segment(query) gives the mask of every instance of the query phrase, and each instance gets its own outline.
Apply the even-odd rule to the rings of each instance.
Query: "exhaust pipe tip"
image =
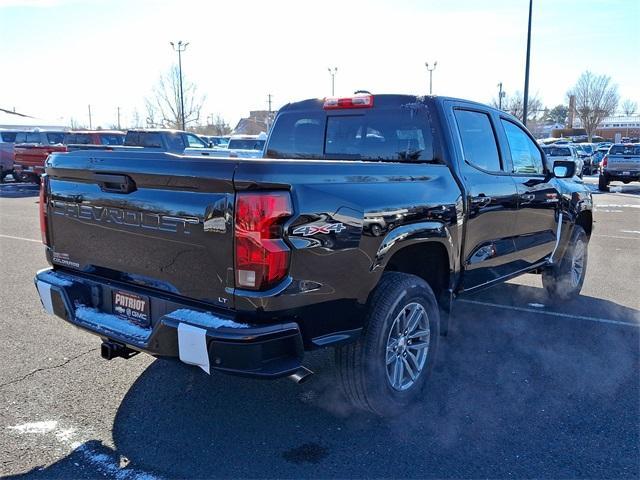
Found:
[[[290,379],[295,383],[299,385],[303,384],[310,379],[313,374],[313,372],[302,365],[299,369],[288,377]]]

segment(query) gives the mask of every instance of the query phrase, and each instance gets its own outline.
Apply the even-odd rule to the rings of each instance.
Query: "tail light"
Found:
[[[292,213],[292,207],[289,192],[242,192],[237,195],[235,213],[235,259],[236,283],[239,288],[255,290],[264,290],[274,285],[286,276],[289,264],[290,251],[283,239],[282,224]]]
[[[48,246],[49,244],[47,221],[47,210],[46,206],[47,198],[46,192],[48,183],[46,175],[43,175],[40,180],[39,205],[39,210],[40,226],[42,241],[44,245]]]
[[[341,109],[364,108],[373,108],[373,95],[355,95],[357,96],[342,98],[326,98],[323,107],[325,110],[332,109]]]
[[[603,168],[607,166],[608,160],[608,155],[605,155],[602,160],[601,164]]]

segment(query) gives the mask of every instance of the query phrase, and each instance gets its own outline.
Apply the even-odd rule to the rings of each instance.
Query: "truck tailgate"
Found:
[[[629,170],[636,171],[640,170],[640,155],[619,155],[609,155],[608,158],[607,169],[611,170],[620,171],[624,171]]]
[[[212,302],[226,308],[233,308],[233,282],[233,176],[236,165],[233,161],[219,160],[215,162],[163,153],[78,151],[73,153],[51,155],[47,166],[50,200],[48,207],[49,237],[51,261],[55,265],[97,274],[116,280],[163,290],[201,301]]]

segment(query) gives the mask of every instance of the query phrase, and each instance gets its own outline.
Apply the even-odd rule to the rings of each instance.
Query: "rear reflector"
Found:
[[[359,95],[352,97],[338,98],[334,97],[325,99],[323,108],[326,110],[331,109],[341,109],[364,108],[369,108],[373,107],[373,95]]]
[[[236,282],[238,287],[253,290],[263,290],[273,286],[286,277],[288,271],[290,250],[282,238],[282,224],[292,213],[292,207],[289,192],[242,192],[237,194],[235,214],[235,258]]]
[[[46,205],[47,199],[46,195],[47,185],[47,176],[43,175],[40,179],[39,206],[39,210],[40,226],[42,241],[44,245],[48,245],[48,233],[47,222]]]

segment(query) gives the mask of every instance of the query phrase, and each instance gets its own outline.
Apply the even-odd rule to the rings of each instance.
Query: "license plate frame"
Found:
[[[136,324],[145,327],[150,325],[150,301],[148,296],[137,294],[129,291],[117,289],[111,290],[112,298],[112,312],[119,317]]]

